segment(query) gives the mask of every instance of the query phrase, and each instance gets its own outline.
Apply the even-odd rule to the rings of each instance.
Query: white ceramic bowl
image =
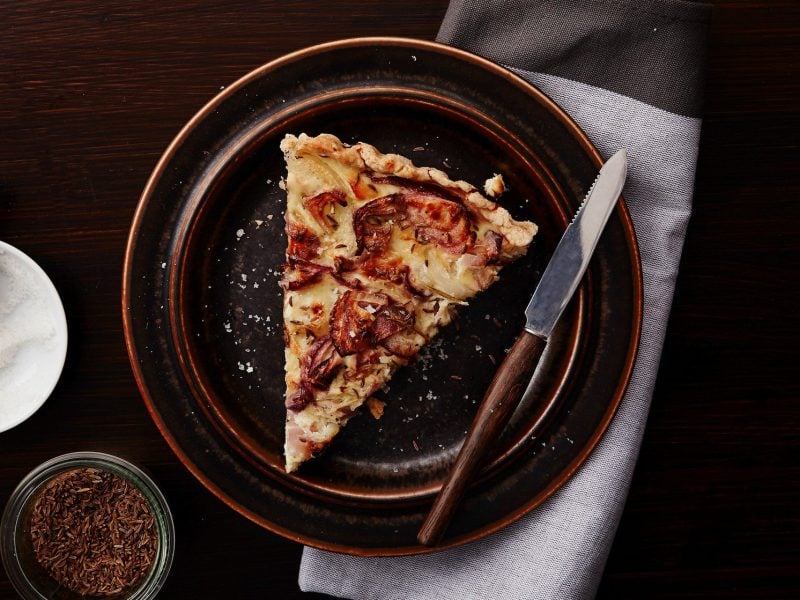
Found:
[[[67,350],[67,327],[64,309],[56,289],[46,274],[30,257],[7,243],[0,241],[0,433],[23,422],[38,410],[51,394],[62,372]]]

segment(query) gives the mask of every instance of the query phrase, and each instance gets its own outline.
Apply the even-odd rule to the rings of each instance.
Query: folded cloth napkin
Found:
[[[625,192],[640,247],[644,277],[644,317],[640,348],[630,385],[611,426],[583,468],[544,504],[505,529],[477,542],[435,554],[400,558],[358,558],[305,548],[299,576],[300,589],[355,599],[589,599],[595,595],[622,511],[645,425],[660,358],[687,222],[689,218],[700,129],[701,92],[710,6],[703,4],[671,0],[452,0],[437,39],[484,56],[507,66],[549,95],[575,119],[606,157],[623,146],[628,151],[630,167]]]

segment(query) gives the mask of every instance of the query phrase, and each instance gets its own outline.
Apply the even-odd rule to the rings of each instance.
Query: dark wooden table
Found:
[[[150,469],[164,488],[176,515],[179,539],[175,563],[162,598],[301,598],[295,581],[302,547],[258,528],[217,501],[182,467],[156,431],[137,392],[124,348],[119,301],[122,260],[128,227],[141,190],[158,157],[186,120],[221,88],[253,68],[288,51],[335,38],[368,35],[402,35],[433,39],[448,0],[410,3],[400,0],[210,2],[19,0],[4,5],[0,25],[0,238],[27,252],[49,273],[63,297],[71,336],[66,369],[52,397],[31,420],[0,436],[0,504],[30,468],[57,454],[84,448],[127,456]],[[798,360],[798,247],[800,140],[800,6],[793,0],[771,2],[718,1],[712,31],[706,112],[692,219],[652,411],[632,489],[600,589],[599,598],[799,598],[800,594],[800,392],[793,364]],[[4,573],[0,573],[0,598],[15,597]]]

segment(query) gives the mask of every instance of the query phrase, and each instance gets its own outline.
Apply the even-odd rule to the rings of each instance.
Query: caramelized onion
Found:
[[[474,245],[470,252],[464,254],[458,259],[458,263],[465,267],[480,267],[497,261],[502,249],[503,236],[489,229],[481,241]]]
[[[312,391],[306,387],[301,385],[301,387],[292,395],[286,398],[285,405],[287,409],[295,412],[299,412],[302,410],[314,400],[314,396]]]
[[[421,182],[397,176],[373,176],[372,179],[375,183],[390,184],[410,192],[440,198],[450,201],[459,202],[463,201],[463,193],[457,190],[446,188],[434,182]]]
[[[330,319],[331,338],[339,354],[344,356],[358,352],[374,346],[374,337],[371,327],[379,310],[389,303],[389,298],[384,294],[372,294],[350,290],[338,299],[331,312]]]
[[[288,220],[286,221],[286,231],[288,239],[287,258],[309,261],[317,258],[319,254],[320,242],[318,237],[308,229],[303,226]]]
[[[307,384],[320,389],[326,389],[343,363],[341,355],[336,350],[330,336],[325,336],[315,341],[303,359],[302,374],[303,385]]]
[[[484,236],[484,245],[487,249],[487,255],[491,260],[500,254],[504,237],[500,234],[492,230],[488,230]]]
[[[396,334],[413,326],[415,322],[414,315],[403,307],[395,304],[386,307],[377,314],[371,328],[374,337],[376,342],[380,342]]]
[[[349,184],[353,193],[358,199],[365,199],[376,194],[377,190],[372,183],[368,174],[362,172],[357,175],[356,181]]]
[[[454,254],[462,254],[472,242],[474,238],[467,212],[462,204],[422,194],[407,194],[405,200],[407,207],[407,220],[415,226],[415,239],[422,244],[432,243]]]
[[[430,297],[432,294],[429,290],[422,288],[418,287],[412,280],[412,275],[409,270],[409,272],[407,272],[403,283],[405,288],[413,295],[416,296],[426,298]]]
[[[284,273],[281,282],[281,286],[287,290],[296,290],[316,282],[320,280],[323,274],[330,272],[330,268],[326,267],[304,260],[290,258],[288,263],[283,266]]]
[[[412,356],[424,342],[424,338],[413,330],[415,319],[413,313],[384,294],[371,294],[363,292],[348,291],[337,302],[332,310],[330,325],[332,342],[340,356],[356,353],[360,356],[365,351],[375,347],[379,344],[394,353],[404,357]]]
[[[392,221],[400,221],[405,211],[405,204],[401,194],[393,194],[370,201],[355,211],[353,218],[353,226],[357,243],[356,255],[360,255],[364,251],[370,253],[379,253],[385,251],[391,237],[392,227]]]
[[[407,359],[413,357],[425,343],[425,338],[415,330],[411,329],[406,330],[396,333],[380,342],[383,347],[394,354]]]
[[[345,193],[341,190],[335,189],[335,190],[323,192],[311,197],[303,198],[302,202],[316,221],[329,230],[336,227],[336,222],[331,215],[328,207],[337,204],[343,207],[347,205]]]
[[[333,271],[338,274],[349,272],[355,270],[358,266],[358,262],[344,256],[334,256],[333,261]]]
[[[391,238],[393,222],[414,225],[415,239],[422,244],[432,243],[454,254],[461,254],[473,243],[474,237],[467,211],[461,203],[446,199],[426,191],[413,190],[410,192],[393,194],[376,199],[359,208],[354,215],[354,229],[357,241],[357,254],[364,252],[378,254],[385,251]]]
[[[399,259],[395,259],[390,261],[376,259],[372,258],[363,262],[360,267],[360,272],[364,275],[372,279],[378,279],[388,281],[399,285],[403,283],[407,276],[409,269],[407,265],[402,265]]]

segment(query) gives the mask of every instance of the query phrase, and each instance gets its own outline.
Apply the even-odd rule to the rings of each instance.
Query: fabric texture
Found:
[[[606,158],[624,146],[629,155],[629,172],[625,192],[641,251],[644,281],[644,313],[640,349],[630,384],[613,423],[584,466],[547,502],[509,527],[471,544],[430,555],[396,558],[358,558],[305,548],[299,574],[300,589],[355,599],[395,600],[404,599],[581,599],[594,597],[622,513],[646,421],[661,354],[685,232],[690,214],[695,167],[700,134],[699,105],[702,65],[686,55],[703,45],[709,14],[708,6],[670,0],[626,3],[611,0],[546,2],[452,0],[438,39],[503,63],[553,98],[583,128]],[[634,66],[660,64],[664,73],[694,64],[692,73],[675,74],[681,89],[665,89],[661,101],[654,100],[658,87],[620,85],[624,77],[611,82],[614,73],[627,72],[632,51],[647,51]],[[694,28],[695,43],[686,45],[687,33],[676,33],[672,43],[642,44],[641,37],[626,35],[641,25],[643,10],[674,22],[676,31]],[[576,13],[584,14],[583,27],[591,27],[591,12],[604,35],[576,52],[576,37],[584,40],[585,30],[574,23]],[[516,33],[500,45],[496,40],[502,29],[486,34],[490,21]],[[592,52],[592,45],[612,39],[617,52]],[[550,26],[543,31],[535,25],[544,14]],[[613,21],[604,20],[610,7],[616,11]],[[583,77],[586,73],[604,72],[603,78]],[[663,107],[680,107],[682,115]]]
[[[701,111],[709,5],[681,0],[540,0],[452,0],[439,33],[438,40],[482,55],[498,63],[536,72],[542,72],[593,85],[633,97],[657,107],[680,114],[698,117]]]

